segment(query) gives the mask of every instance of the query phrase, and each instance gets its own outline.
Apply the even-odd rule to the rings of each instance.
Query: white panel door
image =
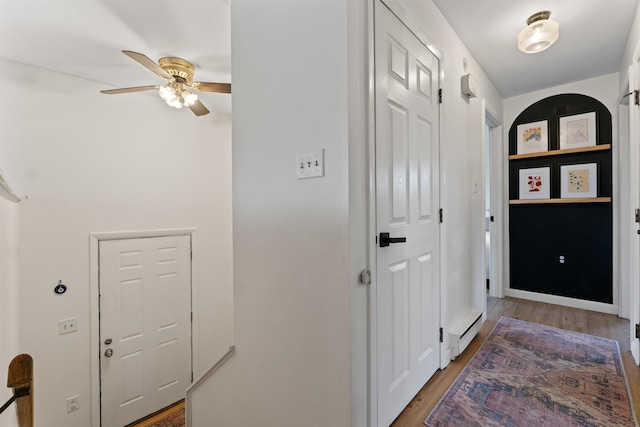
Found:
[[[122,427],[165,407],[185,397],[185,391],[191,381],[191,275],[190,236],[162,237],[101,241],[99,245],[100,291],[100,336],[101,426],[106,427]]]
[[[440,360],[439,337],[440,304],[439,269],[439,135],[438,60],[401,21],[380,2],[376,2],[375,17],[376,129],[376,191],[378,244],[376,289],[377,393],[378,426],[389,426],[438,368]],[[384,244],[381,233],[389,233],[391,238],[406,238],[406,242]]]
[[[630,101],[630,151],[631,155],[630,176],[630,187],[632,194],[631,207],[640,208],[640,172],[638,172],[638,164],[640,164],[640,107],[636,103],[633,94]],[[640,235],[634,237],[632,250],[635,257],[632,259],[633,267],[631,290],[630,317],[631,322],[630,347],[634,358],[637,364],[640,365],[640,341],[636,336],[636,325],[640,324]],[[630,68],[630,73],[629,86],[631,90],[636,90],[640,89],[640,58],[636,57],[633,64]],[[640,44],[637,50],[640,50]]]

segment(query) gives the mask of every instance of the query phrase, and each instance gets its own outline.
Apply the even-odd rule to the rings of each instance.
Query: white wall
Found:
[[[486,110],[494,117],[502,117],[502,97],[432,1],[420,1],[402,0],[401,4],[442,55],[443,77],[443,93],[441,139],[441,205],[444,210],[444,219],[441,238],[443,250],[442,272],[443,324],[445,335],[444,349],[448,348],[448,337],[447,330],[462,318],[473,308],[484,309],[486,286],[484,270],[485,232],[483,150],[484,116],[481,100],[485,100]],[[478,80],[478,98],[469,100],[461,92],[460,78],[469,72]],[[474,178],[479,183],[477,193],[472,192]],[[468,60],[468,71],[463,70],[463,58]],[[447,355],[443,354],[442,366],[449,362]]]
[[[300,3],[280,1],[263,2],[237,0],[231,4],[234,83],[234,257],[236,354],[193,397],[193,426],[246,426],[257,422],[265,426],[319,426],[366,425],[366,353],[363,333],[367,331],[366,288],[357,284],[358,261],[367,258],[362,226],[368,220],[364,211],[368,190],[365,166],[373,153],[366,154],[365,100],[369,97],[366,76],[368,40],[366,17],[372,2],[305,1]],[[492,115],[501,118],[501,97],[431,2],[406,5],[444,56],[444,96],[442,129],[445,223],[444,242],[446,259],[443,280],[448,303],[447,325],[456,322],[472,305],[484,306],[484,276],[482,258],[484,250],[484,189],[472,194],[473,176],[483,181],[482,161],[483,115],[478,101],[470,102],[459,93],[463,58],[467,58]],[[325,148],[326,177],[297,182],[293,171],[295,154]],[[479,232],[478,245],[470,245],[471,235]],[[470,117],[478,118],[476,127],[466,126]],[[352,392],[352,412],[349,403],[349,388]],[[349,338],[348,324],[355,335]],[[253,71],[260,67],[260,79]],[[481,267],[473,271],[473,262]]]
[[[19,204],[19,322],[10,326],[19,332],[19,350],[34,356],[36,425],[83,427],[91,425],[90,343],[89,232],[101,232],[169,229],[195,227],[197,236],[194,254],[196,269],[193,274],[195,322],[195,363],[205,370],[232,345],[231,163],[230,117],[213,115],[197,117],[187,110],[178,111],[168,107],[153,95],[133,94],[108,97],[99,93],[103,87],[95,83],[2,60],[0,68],[4,77],[0,82],[3,97],[0,101],[0,165],[17,189],[30,197]],[[58,336],[58,320],[78,316],[79,332]],[[66,397],[80,395],[80,411],[66,414]],[[55,295],[52,290],[59,279],[69,287],[65,295]]]
[[[266,427],[330,426],[336,427],[349,425],[350,412],[349,327],[349,194],[347,2],[318,0],[300,1],[235,1],[231,2],[232,60],[234,90],[233,147],[235,354],[193,397],[193,425],[199,427],[262,425]],[[296,154],[325,149],[325,177],[296,180]]]
[[[626,79],[628,72],[628,68],[633,62],[633,55],[638,54],[637,50],[640,46],[640,5],[639,3],[629,36],[621,61],[619,69],[620,85],[622,86],[626,83]]]
[[[617,81],[618,77],[618,73],[614,73],[608,75],[571,83],[504,99],[504,126],[505,135],[508,135],[509,129],[519,114],[532,104],[547,97],[565,93],[575,93],[582,94],[593,97],[603,103],[609,110],[612,114],[613,141],[617,141],[617,124],[618,86]]]
[[[514,121],[520,113],[532,104],[547,97],[567,93],[575,93],[590,96],[602,102],[609,110],[612,115],[612,133],[613,185],[613,211],[614,224],[613,233],[614,237],[613,248],[614,270],[613,277],[613,304],[594,303],[581,300],[532,293],[530,296],[541,301],[587,309],[614,313],[623,312],[628,312],[628,298],[620,298],[620,287],[625,288],[624,295],[628,294],[628,283],[619,283],[617,263],[619,259],[618,254],[619,250],[617,242],[619,201],[618,196],[618,129],[618,115],[619,79],[618,72],[608,75],[571,83],[504,99],[504,140],[508,142],[508,132]],[[508,145],[505,143],[503,159],[507,171]],[[516,296],[513,292],[507,291],[507,295]]]
[[[18,204],[6,200],[0,196],[0,405],[7,401],[12,395],[12,389],[5,387],[7,380],[7,369],[12,359],[19,354],[19,329],[15,326],[19,324],[18,273],[17,269],[18,247]],[[10,407],[0,418],[0,427],[18,427],[15,415],[15,407]],[[3,158],[1,149],[0,151],[0,159]]]

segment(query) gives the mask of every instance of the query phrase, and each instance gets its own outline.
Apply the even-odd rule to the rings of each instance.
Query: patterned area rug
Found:
[[[625,376],[617,342],[606,339],[508,318],[502,318],[481,347],[425,421],[429,427],[544,426],[564,427],[575,426],[637,427],[631,404]]]

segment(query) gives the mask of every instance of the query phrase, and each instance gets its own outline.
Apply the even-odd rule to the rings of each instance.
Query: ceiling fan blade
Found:
[[[137,92],[157,89],[161,86],[155,85],[151,86],[144,86],[125,88],[106,90],[102,90],[101,93],[106,94],[116,94],[133,92]]]
[[[209,111],[198,99],[193,105],[189,106],[191,110],[196,116],[200,116],[205,115],[209,113]]]
[[[208,92],[227,93],[231,93],[231,83],[224,83],[202,82],[193,82],[191,86],[195,89],[201,91]]]
[[[167,79],[173,79],[172,75],[168,73],[152,60],[143,54],[127,50],[123,50],[122,52],[139,63],[153,72],[160,77]]]

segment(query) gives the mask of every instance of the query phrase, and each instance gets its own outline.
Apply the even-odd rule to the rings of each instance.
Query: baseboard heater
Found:
[[[483,311],[479,310],[471,310],[466,316],[452,327],[449,333],[449,341],[451,348],[451,359],[453,360],[463,352],[481,328],[482,324]]]

